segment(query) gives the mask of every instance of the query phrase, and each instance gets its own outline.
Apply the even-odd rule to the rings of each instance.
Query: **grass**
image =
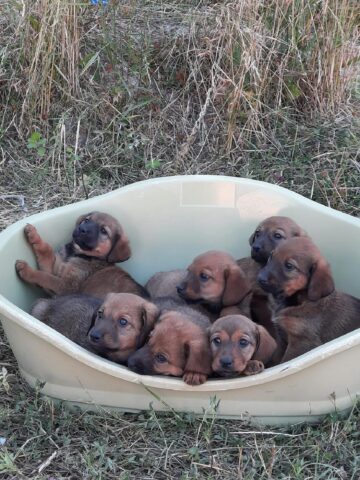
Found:
[[[107,8],[89,6],[88,2],[49,0],[36,2],[11,0],[0,5],[0,229],[29,214],[99,194],[138,180],[173,174],[211,174],[241,176],[276,183],[319,202],[355,216],[360,215],[359,21],[359,4],[354,0],[238,0],[234,1],[178,0],[159,1],[143,0],[112,1]],[[189,415],[160,414],[150,411],[138,415],[109,412],[80,413],[42,398],[22,381],[6,339],[0,334],[0,435],[0,472],[3,478],[57,479],[62,478],[194,478],[355,479],[359,477],[359,407],[355,407],[346,420],[331,415],[319,426],[301,425],[264,432],[239,421],[223,421],[211,410],[200,419]]]

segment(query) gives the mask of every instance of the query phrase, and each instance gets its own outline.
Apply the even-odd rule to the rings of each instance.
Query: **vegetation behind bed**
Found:
[[[276,183],[339,210],[358,216],[360,211],[359,35],[360,7],[356,0],[311,0],[157,1],[134,0],[109,2],[106,7],[85,2],[50,0],[14,2],[1,3],[0,30],[0,229],[26,215],[108,191],[134,181],[158,176],[196,173],[242,176]],[[22,382],[5,339],[0,344],[0,436],[7,440],[0,450],[0,471],[7,478],[149,478],[302,478],[350,479],[359,476],[359,413],[356,407],[347,421],[332,416],[319,427],[298,426],[288,430],[276,429],[263,433],[240,422],[219,421],[212,410],[198,420],[189,415],[167,414],[124,415],[100,411],[95,414],[71,413],[63,406],[55,406],[32,391]]]

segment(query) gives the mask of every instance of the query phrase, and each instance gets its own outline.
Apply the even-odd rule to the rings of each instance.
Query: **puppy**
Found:
[[[271,322],[271,313],[268,304],[268,299],[266,294],[259,286],[257,282],[257,277],[261,269],[266,263],[270,254],[276,247],[290,238],[307,236],[306,232],[297,224],[291,218],[283,216],[273,216],[267,218],[258,225],[249,239],[249,243],[251,247],[251,257],[246,257],[239,260],[237,262],[244,272],[248,281],[251,285],[252,295],[250,302],[251,317],[258,323],[266,327],[273,335],[275,334],[273,326]]]
[[[210,343],[212,356],[212,369],[217,375],[225,377],[232,377],[240,375],[252,375],[261,372],[270,361],[277,348],[277,343],[264,327],[256,324],[247,317],[240,315],[229,315],[216,320],[209,330]]]
[[[84,294],[75,294],[57,297],[50,299],[39,299],[32,308],[31,314],[81,346],[106,358],[118,363],[125,363],[130,355],[143,345],[159,314],[159,310],[155,305],[136,295],[123,293],[115,294],[110,292],[103,301]]]
[[[115,263],[127,260],[131,254],[128,238],[117,220],[108,214],[97,212],[92,212],[77,219],[71,242],[62,247],[55,253],[50,245],[43,241],[34,226],[27,224],[24,230],[27,239],[35,255],[39,270],[33,270],[26,262],[18,260],[15,266],[17,272],[22,279],[28,283],[38,285],[51,295],[60,295],[74,293],[85,293],[100,298],[104,298],[108,292],[118,292],[133,293],[144,297],[148,297],[146,290],[134,280],[123,270],[115,265]]]
[[[308,237],[292,238],[274,250],[267,263],[258,276],[259,285],[269,294],[272,305],[272,320],[278,326],[280,335],[286,342],[285,352],[281,360],[283,362],[290,360],[318,346],[360,327],[360,300],[350,295],[336,291],[329,264],[325,260],[318,249]]]
[[[205,306],[211,311],[220,313],[223,308],[227,307],[238,306],[239,312],[250,315],[249,308],[248,295],[251,289],[243,271],[237,264],[234,258],[225,252],[219,251],[209,251],[195,258],[187,270],[187,274],[183,282],[178,285],[177,289],[179,296],[189,302],[200,303]]]
[[[162,272],[158,272],[149,279],[145,285],[145,289],[149,293],[151,300],[156,303],[160,300],[166,298],[167,300],[171,299],[178,304],[187,305],[193,309],[207,316],[210,321],[214,321],[219,316],[209,311],[203,305],[192,303],[188,304],[185,299],[180,297],[177,290],[178,285],[182,283],[185,279],[187,274],[186,270],[177,269],[177,270]]]
[[[162,375],[182,377],[185,383],[192,385],[200,385],[206,381],[211,372],[211,356],[207,333],[210,323],[206,316],[202,315],[188,307],[182,306],[178,311],[170,310],[162,314],[151,333],[147,343],[130,357],[128,361],[128,367],[135,372],[145,375]]]

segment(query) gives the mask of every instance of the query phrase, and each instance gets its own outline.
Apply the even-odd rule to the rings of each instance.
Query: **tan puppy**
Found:
[[[167,311],[161,315],[149,337],[148,343],[129,358],[128,365],[131,370],[144,375],[162,375],[182,377],[185,383],[192,385],[200,385],[206,381],[211,372],[211,358],[207,332],[210,322],[206,317],[186,307],[181,307],[181,311]]]
[[[83,347],[117,363],[125,363],[130,355],[143,345],[159,314],[159,310],[155,305],[136,295],[123,293],[115,294],[110,292],[103,301],[84,294],[76,294],[56,297],[51,299],[39,299],[34,305],[31,314]]]
[[[231,255],[221,251],[210,251],[196,257],[188,268],[186,278],[177,288],[178,294],[188,302],[200,303],[209,309],[214,312],[220,312],[224,307],[236,306],[245,314],[249,314],[249,304],[247,300],[247,296],[250,291],[250,286],[242,270]]]
[[[276,342],[264,327],[256,324],[246,317],[241,315],[230,315],[219,319],[209,328],[210,343],[212,355],[212,368],[215,373],[221,376],[228,377],[232,377],[240,375],[251,375],[262,372],[265,366],[269,364],[276,350],[277,346]]]
[[[260,270],[266,263],[270,254],[276,247],[289,239],[289,238],[307,236],[306,232],[297,224],[291,218],[283,216],[273,216],[267,218],[258,225],[249,239],[249,243],[251,247],[251,257],[246,257],[239,260],[237,262],[244,272],[248,281],[251,285],[252,295],[250,302],[251,317],[258,323],[266,327],[273,335],[275,334],[273,326],[271,322],[271,313],[268,304],[268,298],[264,291],[260,288],[257,282],[257,277]]]
[[[336,291],[330,267],[318,249],[309,238],[304,237],[291,239],[274,250],[266,265],[258,275],[259,284],[270,296],[272,303],[273,321],[284,335],[287,346],[281,361],[285,362],[331,340],[360,327],[360,300],[350,295]]]
[[[121,292],[132,293],[147,297],[147,293],[143,287],[136,282],[123,270],[115,265],[116,262],[124,261],[130,257],[131,252],[128,239],[121,226],[117,220],[108,214],[97,212],[92,212],[78,218],[73,233],[73,240],[55,253],[50,245],[43,241],[34,226],[28,224],[25,228],[25,235],[36,257],[39,270],[34,270],[25,262],[20,260],[16,261],[16,270],[20,277],[28,283],[37,285],[52,295],[57,295],[81,292],[103,298],[110,292]]]

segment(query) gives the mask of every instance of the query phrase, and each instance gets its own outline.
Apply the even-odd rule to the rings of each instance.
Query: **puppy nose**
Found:
[[[130,357],[127,362],[127,365],[129,369],[137,373],[141,374],[144,372],[144,368],[142,363],[138,358],[134,357]]]
[[[256,253],[258,253],[260,250],[260,246],[256,246],[258,245],[254,246],[253,245],[252,250]]]
[[[89,334],[91,341],[93,341],[95,343],[99,341],[102,337],[103,336],[101,332],[98,330],[96,330],[92,329]]]
[[[178,293],[183,293],[185,288],[184,284],[180,284],[182,285],[178,285],[176,288]]]
[[[260,272],[258,275],[257,279],[258,283],[262,286],[266,286],[268,283],[266,276],[264,272]]]
[[[86,225],[85,224],[83,225],[79,225],[79,231],[81,234],[85,234],[88,233],[88,230]]]
[[[221,360],[221,364],[223,368],[229,368],[231,367],[233,362],[232,363],[232,358],[230,357],[222,357]]]

